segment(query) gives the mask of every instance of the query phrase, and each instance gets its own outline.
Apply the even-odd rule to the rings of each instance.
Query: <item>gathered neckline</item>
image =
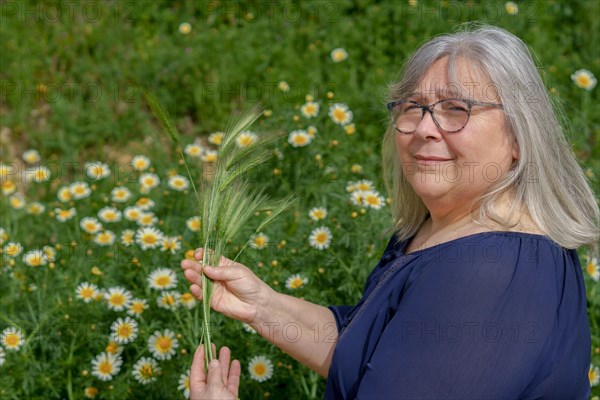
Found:
[[[548,241],[555,244],[551,239],[544,235],[540,234],[526,232],[512,231],[485,231],[483,232],[479,232],[456,238],[445,242],[435,244],[423,249],[418,249],[409,253],[404,253],[409,243],[414,237],[414,235],[406,239],[402,242],[399,250],[392,250],[399,253],[404,256],[411,256],[447,245],[455,243],[455,242],[467,239],[471,239],[478,236],[496,235],[507,236],[518,236],[529,237],[533,239]]]

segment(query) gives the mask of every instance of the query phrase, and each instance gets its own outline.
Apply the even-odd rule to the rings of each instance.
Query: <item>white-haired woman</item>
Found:
[[[391,86],[388,108],[392,118],[383,141],[384,175],[392,201],[393,219],[392,236],[381,259],[368,278],[363,298],[354,306],[323,306],[275,292],[243,265],[224,259],[217,268],[204,267],[204,273],[219,283],[212,300],[212,309],[253,326],[263,337],[327,379],[326,399],[381,398],[463,398],[524,399],[551,398],[587,399],[589,395],[590,336],[583,276],[575,249],[586,245],[597,251],[599,211],[596,200],[568,144],[525,43],[501,28],[482,26],[434,38],[419,48],[406,64],[399,82]],[[220,365],[204,375],[199,349],[191,372],[192,396],[205,400],[216,394],[236,398],[240,369],[237,361],[229,371],[229,353],[225,348]],[[193,294],[201,299],[200,265],[192,261],[181,262]],[[284,327],[291,322],[300,327],[301,336],[294,341],[286,340]],[[200,248],[194,256],[201,258]]]

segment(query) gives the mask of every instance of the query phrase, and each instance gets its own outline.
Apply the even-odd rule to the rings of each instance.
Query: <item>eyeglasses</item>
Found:
[[[415,131],[418,125],[424,117],[426,111],[430,113],[435,124],[439,129],[447,133],[454,133],[463,129],[468,122],[471,112],[472,106],[483,106],[488,107],[503,108],[502,104],[482,102],[471,100],[454,98],[450,99],[444,99],[429,105],[423,105],[417,102],[408,100],[399,100],[388,103],[387,108],[389,111],[395,128],[398,132],[407,134]]]

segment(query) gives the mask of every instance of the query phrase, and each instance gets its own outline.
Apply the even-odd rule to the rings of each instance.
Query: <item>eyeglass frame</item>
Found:
[[[405,134],[410,134],[415,132],[419,123],[423,120],[426,111],[430,113],[435,124],[441,131],[448,133],[455,133],[461,131],[468,124],[473,106],[486,106],[504,109],[503,105],[498,103],[483,102],[474,100],[458,98],[449,98],[447,99],[443,99],[428,105],[424,105],[412,100],[398,100],[387,103],[386,106],[390,114],[395,106],[400,104],[411,103],[421,108],[422,115],[414,130],[408,132],[400,131],[397,127],[394,120],[394,127],[397,132]],[[464,102],[468,106],[467,113],[467,119],[464,125],[459,129],[451,131],[448,131],[442,128],[437,120],[433,111],[433,108],[438,104],[445,101],[450,101],[453,100]]]

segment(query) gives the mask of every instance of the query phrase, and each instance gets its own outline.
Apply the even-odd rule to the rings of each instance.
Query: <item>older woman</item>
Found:
[[[392,118],[383,142],[383,165],[394,212],[393,234],[381,259],[368,278],[362,299],[354,306],[321,306],[274,291],[243,265],[224,259],[218,267],[205,267],[203,273],[220,284],[213,294],[212,309],[254,326],[263,337],[327,379],[326,399],[481,398],[507,399],[544,398],[587,399],[590,389],[587,373],[590,362],[590,337],[583,277],[575,249],[586,244],[597,250],[599,212],[596,200],[564,136],[539,75],[525,44],[505,30],[485,26],[435,38],[421,47],[406,64],[400,82],[391,86],[388,108]],[[191,375],[192,396],[199,399],[236,397],[240,371],[237,361],[230,366],[227,348],[221,350],[221,366],[210,367],[206,377],[202,367],[202,349],[197,351]],[[200,265],[192,261],[181,262],[193,294],[201,299]],[[299,340],[286,340],[284,326],[292,322],[303,329]],[[201,258],[202,250],[196,251],[196,261]]]

